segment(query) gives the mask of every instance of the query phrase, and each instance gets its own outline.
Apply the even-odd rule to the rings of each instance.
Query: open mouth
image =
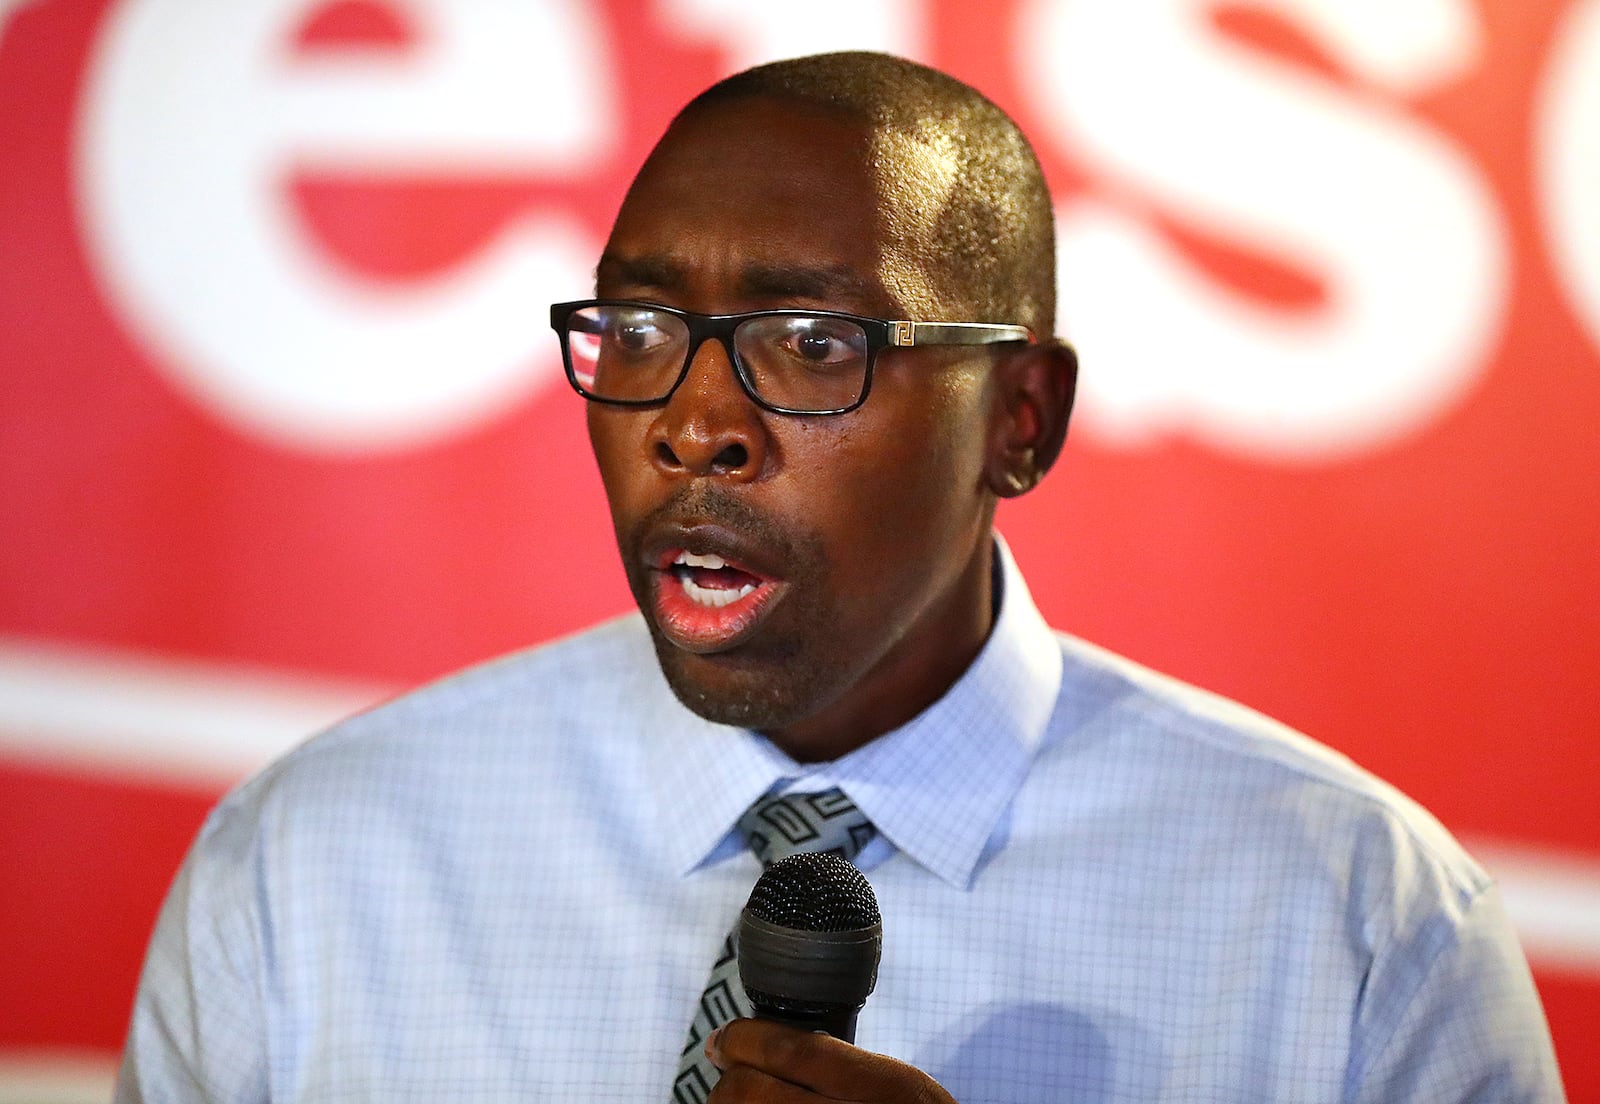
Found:
[[[783,589],[781,581],[765,577],[718,554],[687,549],[671,549],[659,559],[655,604],[656,620],[663,633],[678,647],[697,653],[720,651],[735,646],[753,633]]]
[[[698,554],[685,551],[679,553],[670,568],[687,597],[696,604],[709,609],[724,608],[755,592],[764,580],[748,572],[729,564],[720,556],[713,554]]]

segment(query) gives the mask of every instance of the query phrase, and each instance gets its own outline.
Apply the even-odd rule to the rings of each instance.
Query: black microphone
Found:
[[[796,854],[771,865],[756,883],[738,924],[738,966],[741,980],[757,1016],[812,1031],[821,1031],[853,1044],[858,1013],[875,985],[881,949],[881,918],[873,891],[863,875],[850,863],[836,855],[824,852]]]

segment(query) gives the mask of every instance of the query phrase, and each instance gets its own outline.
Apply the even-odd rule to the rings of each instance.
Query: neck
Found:
[[[992,541],[985,540],[950,588],[862,677],[831,702],[796,723],[762,733],[791,758],[802,763],[833,761],[904,725],[936,703],[976,660],[991,632],[998,613],[998,567]]]

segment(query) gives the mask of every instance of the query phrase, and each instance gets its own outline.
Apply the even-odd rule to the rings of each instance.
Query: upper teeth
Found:
[[[685,551],[680,552],[674,563],[681,565],[715,570],[724,568],[726,564],[722,557],[714,554],[707,554],[703,555]]]

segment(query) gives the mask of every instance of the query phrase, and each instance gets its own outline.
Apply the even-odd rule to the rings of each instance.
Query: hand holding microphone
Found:
[[[711,1037],[707,1051],[723,1073],[710,1098],[716,1104],[789,1099],[796,1088],[809,1091],[816,1099],[895,1104],[956,1104],[934,1080],[914,1066],[852,1046],[858,1014],[875,985],[881,947],[881,919],[871,885],[849,862],[829,853],[801,853],[773,864],[757,882],[738,925],[738,962],[741,980],[758,1018],[730,1022]]]

